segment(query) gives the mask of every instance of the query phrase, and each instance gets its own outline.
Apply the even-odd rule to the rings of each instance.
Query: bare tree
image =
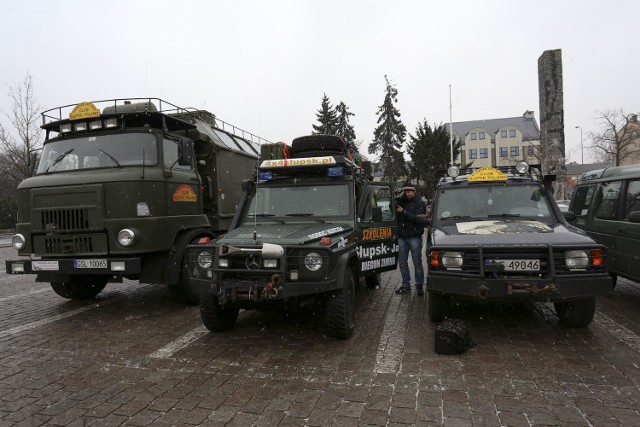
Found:
[[[32,175],[34,170],[37,151],[41,149],[42,143],[41,130],[39,126],[40,113],[42,109],[35,97],[32,77],[28,72],[22,83],[9,88],[8,95],[11,102],[11,108],[9,113],[3,111],[3,115],[7,118],[17,138],[0,123],[0,171],[6,176],[18,183],[25,178]]]
[[[640,135],[640,127],[637,122],[638,113],[630,114],[625,113],[623,109],[617,110],[597,111],[596,120],[601,129],[601,132],[590,132],[589,137],[592,142],[592,148],[597,159],[614,163],[618,167],[624,159],[640,154],[640,146],[636,143]]]

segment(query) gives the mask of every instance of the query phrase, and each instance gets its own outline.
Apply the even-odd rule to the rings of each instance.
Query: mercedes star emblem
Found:
[[[261,267],[261,257],[258,255],[252,255],[248,257],[246,261],[246,265],[247,269],[252,270],[259,270]]]

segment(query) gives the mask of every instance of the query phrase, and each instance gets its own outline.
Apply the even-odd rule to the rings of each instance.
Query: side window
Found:
[[[392,195],[389,187],[383,186],[368,186],[366,196],[364,209],[361,217],[363,221],[372,221],[372,207],[380,207],[382,211],[382,216],[383,220],[392,220],[394,217],[394,212],[392,209]]]
[[[616,182],[604,183],[600,185],[599,190],[601,199],[596,211],[595,218],[602,219],[610,220],[617,219],[618,215],[618,210],[621,186],[622,182],[617,180]]]
[[[572,198],[570,209],[576,216],[586,216],[592,204],[594,193],[595,195],[596,184],[585,186],[580,186],[576,188],[575,193]]]
[[[180,165],[177,163],[179,152],[178,143],[175,141],[167,139],[163,139],[163,151],[164,163],[165,167],[169,168],[173,166],[173,169],[184,170],[190,170],[192,166]]]
[[[627,219],[632,212],[640,211],[640,180],[636,180],[634,181],[630,181],[628,184],[625,201],[625,207],[624,218]]]

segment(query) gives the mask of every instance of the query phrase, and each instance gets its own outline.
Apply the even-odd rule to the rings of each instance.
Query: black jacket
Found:
[[[398,233],[399,237],[414,237],[421,236],[424,232],[424,224],[419,224],[416,219],[416,215],[422,215],[426,214],[426,205],[417,193],[411,200],[405,197],[399,203],[403,209],[403,213],[397,214],[398,226]]]

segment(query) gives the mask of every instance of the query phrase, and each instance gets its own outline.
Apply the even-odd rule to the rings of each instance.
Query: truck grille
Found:
[[[41,211],[41,219],[42,231],[81,231],[89,229],[89,209],[85,208],[68,208],[66,209],[50,209]]]
[[[34,245],[35,253],[39,255],[94,255],[107,254],[107,242],[105,234],[92,234],[88,235],[60,236],[34,236]]]

